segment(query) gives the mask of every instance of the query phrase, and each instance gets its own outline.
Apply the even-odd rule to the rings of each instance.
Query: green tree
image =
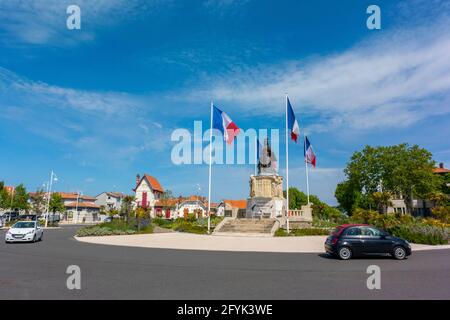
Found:
[[[440,187],[440,193],[444,195],[443,203],[447,206],[450,206],[450,173],[445,173],[447,174],[441,175],[439,177],[440,183],[439,181]]]
[[[4,182],[0,182],[0,209],[6,209],[10,208],[11,204],[11,199],[10,195],[6,189],[4,187]]]
[[[300,207],[307,204],[307,195],[296,188],[292,187],[290,188],[289,189],[289,209],[297,210],[302,208]],[[284,190],[284,196],[286,199],[286,193]]]
[[[383,188],[393,193],[399,192],[403,195],[408,212],[412,214],[413,202],[414,197],[425,198],[428,193],[436,191],[439,185],[439,177],[432,173],[436,163],[432,160],[432,153],[415,145],[411,147],[406,144],[401,145],[393,146],[387,149],[383,158],[386,168],[383,180]]]
[[[139,207],[138,209],[137,207],[135,214],[136,214],[137,228],[138,232],[140,231],[141,221],[143,219],[145,219],[150,218],[150,214],[149,210],[141,207]]]
[[[345,211],[350,216],[356,207],[362,207],[364,202],[363,200],[363,196],[361,192],[358,187],[354,185],[351,181],[348,180],[338,184],[335,191],[335,197],[339,204],[341,209]]]
[[[29,207],[29,201],[28,203],[29,196],[23,184],[19,184],[15,189],[13,193],[12,208],[13,209],[28,211]]]
[[[310,202],[312,205],[312,211],[314,216],[323,219],[336,221],[343,217],[343,213],[336,208],[334,208],[323,202],[315,195],[310,195]],[[301,209],[302,206],[307,205],[307,195],[303,192],[296,188],[292,187],[289,190],[289,208],[296,210]],[[284,191],[284,197],[286,194]]]
[[[32,204],[31,208],[33,212],[34,213],[35,213],[39,216],[45,212],[46,206],[45,192],[42,189],[38,189],[34,195],[29,197],[32,199]]]
[[[387,203],[383,196],[380,200],[379,193],[381,189],[385,192],[393,194],[401,194],[405,200],[408,213],[412,213],[413,201],[414,197],[424,198],[427,194],[436,190],[439,185],[439,178],[432,172],[435,165],[430,152],[415,145],[410,147],[408,144],[399,144],[401,145],[375,147],[367,146],[361,151],[355,152],[344,171],[347,177],[347,181],[343,185],[339,185],[336,191],[336,197],[341,206],[347,210],[353,210],[357,207],[368,208],[377,207],[386,208]],[[362,195],[358,201],[358,191]]]
[[[387,212],[388,207],[392,207],[393,205],[391,200],[393,196],[390,192],[376,192],[372,194],[372,198],[380,214],[386,214]]]
[[[59,193],[52,193],[50,198],[49,207],[49,211],[53,213],[54,214],[58,212],[60,213],[64,213],[65,212],[65,208],[64,203],[62,197]]]
[[[120,215],[125,217],[127,225],[129,223],[129,219],[132,213],[133,209],[133,204],[135,200],[135,197],[133,196],[128,195],[124,197],[122,202],[120,211]]]

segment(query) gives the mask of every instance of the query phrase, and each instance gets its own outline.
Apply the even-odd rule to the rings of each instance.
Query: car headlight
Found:
[[[27,235],[32,234],[36,231],[32,230],[34,231],[30,231],[25,234]]]

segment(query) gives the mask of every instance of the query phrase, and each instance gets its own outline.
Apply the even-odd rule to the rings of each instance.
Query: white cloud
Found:
[[[167,129],[158,126],[151,111],[155,109],[147,97],[130,95],[118,92],[101,92],[77,90],[49,85],[41,82],[34,82],[20,76],[0,67],[0,103],[2,110],[0,117],[19,124],[20,127],[42,138],[52,141],[64,152],[80,159],[86,164],[98,164],[106,160],[112,164],[122,164],[131,162],[140,154],[150,150],[157,152],[169,147],[170,135]]]
[[[1,42],[12,45],[24,44],[31,44],[38,45],[42,44],[65,45],[70,45],[85,41],[89,41],[95,38],[94,27],[104,27],[116,23],[126,17],[129,19],[148,10],[155,3],[160,1],[143,2],[139,0],[79,0],[75,1],[71,0],[0,0],[0,28]],[[66,12],[67,7],[74,4],[78,5],[81,10],[82,29],[78,31],[69,31],[66,27],[66,20],[68,16]]]
[[[243,69],[219,78],[208,79],[208,83],[214,83],[191,91],[190,98],[194,100],[210,96],[245,110],[249,113],[278,114],[282,113],[284,108],[284,93],[288,92],[294,105],[299,113],[320,116],[322,120],[314,129],[332,129],[339,127],[366,129],[409,126],[429,116],[450,114],[450,61],[447,56],[450,51],[450,19],[443,18],[432,25],[405,30],[385,31],[378,36],[374,36],[342,53],[321,57],[288,62],[268,67]]]

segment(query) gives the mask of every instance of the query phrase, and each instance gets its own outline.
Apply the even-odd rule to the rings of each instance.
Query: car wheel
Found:
[[[35,243],[37,239],[35,234],[32,241],[32,243]]]
[[[39,237],[39,241],[42,241],[43,239],[43,234],[42,232],[40,239]]]
[[[394,258],[398,260],[402,260],[406,258],[406,251],[403,247],[399,246],[394,248],[393,253]]]
[[[350,248],[348,247],[341,247],[338,252],[338,255],[341,260],[347,260],[351,259],[352,255],[352,252]]]

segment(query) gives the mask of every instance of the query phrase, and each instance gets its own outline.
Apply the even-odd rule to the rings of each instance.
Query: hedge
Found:
[[[444,244],[448,244],[448,235],[445,229],[432,226],[424,225],[410,224],[412,225],[397,225],[386,230],[393,235],[404,239],[410,242],[419,244],[440,245]]]

